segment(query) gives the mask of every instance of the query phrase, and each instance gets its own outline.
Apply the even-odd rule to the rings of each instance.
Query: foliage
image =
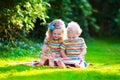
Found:
[[[24,41],[15,41],[14,44],[14,46],[11,44],[10,43],[6,45],[4,43],[0,43],[0,57],[4,57],[9,58],[7,57],[11,58],[9,57],[15,57],[26,56],[37,55],[41,53],[41,49],[42,45],[41,43],[29,41],[29,44],[27,41],[27,43]]]
[[[116,21],[118,24],[119,26],[120,24],[120,8],[119,10]]]
[[[40,0],[10,0],[12,1],[8,0],[4,0],[0,1],[0,40],[3,40],[4,42],[4,39],[7,39],[12,41],[16,39],[14,38],[20,38],[18,37],[23,38],[21,37],[27,35],[25,34],[29,32],[29,30],[33,29],[34,25],[35,21],[36,23],[36,18],[38,18],[44,22],[46,21],[45,18],[47,18],[46,9],[48,8],[45,8],[49,5],[46,1]]]
[[[98,34],[100,36],[118,36],[119,38],[120,32],[120,28],[119,23],[120,25],[119,19],[119,15],[120,15],[119,11],[120,7],[120,0],[89,0],[91,5],[97,10],[97,13],[94,13],[95,18],[97,19],[97,23],[100,27],[100,30]],[[92,31],[91,31],[94,36],[96,34]]]
[[[78,22],[81,26],[83,30],[83,35],[87,37],[88,35],[89,37],[89,27],[91,27],[96,31],[100,30],[99,29],[99,27],[96,23],[96,18],[92,15],[95,11],[92,7],[92,5],[87,1],[89,0],[74,0],[76,1],[68,0],[50,0],[49,2],[51,6],[51,7],[48,12],[48,15],[51,19],[52,20],[56,18],[60,18],[64,20],[66,24],[72,20]]]
[[[46,32],[48,27],[47,28],[47,23],[43,25],[39,24],[43,22],[43,21],[38,18],[37,17],[35,24],[34,23],[35,26],[32,31],[31,29],[28,35],[27,34],[28,38],[32,38],[37,40],[38,39],[44,40],[45,36],[46,36]]]
[[[120,0],[104,0],[106,1],[100,0],[74,0],[76,1],[68,0],[25,0],[1,0],[0,3],[0,41],[2,41],[5,43],[9,40],[13,41],[18,38],[23,38],[25,41],[25,37],[28,36],[32,38],[36,37],[42,39],[44,38],[46,29],[46,24],[44,25],[40,25],[48,20],[47,21],[47,23],[48,23],[57,18],[61,18],[67,24],[72,20],[78,22],[83,30],[82,36],[86,37],[90,35],[105,36],[119,36],[120,34]],[[29,34],[29,35],[27,34],[28,32]],[[49,15],[49,19],[48,17]]]
[[[91,36],[117,36],[117,38],[120,34],[120,19],[119,17],[120,13],[119,8],[120,10],[120,0],[104,0],[106,1],[100,0],[74,0],[76,1],[68,0],[48,0],[48,2],[51,6],[47,11],[47,13],[49,17],[49,19],[45,19],[48,21],[46,22],[51,22],[53,20],[57,18],[61,18],[66,24],[66,25],[72,20],[78,22],[83,30],[82,36],[87,37],[90,35]],[[45,31],[41,31],[44,35],[46,29],[42,29]],[[42,34],[38,32],[37,32],[35,33]],[[39,29],[38,27],[37,30]]]
[[[118,9],[118,13],[116,17],[115,19],[114,17],[114,20],[116,24],[116,29],[114,30],[116,35],[118,35],[119,37],[120,33],[120,8]]]

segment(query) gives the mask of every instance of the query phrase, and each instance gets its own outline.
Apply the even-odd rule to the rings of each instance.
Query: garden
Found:
[[[96,0],[76,0],[73,2],[70,0],[13,0],[11,4],[11,0],[0,1],[0,56],[0,80],[120,80],[120,25],[120,1],[118,0],[108,0],[104,1]],[[86,43],[87,47],[87,52],[85,56],[85,61],[90,65],[85,68],[63,68],[44,66],[25,65],[25,63],[31,63],[34,61],[40,61],[42,52],[43,43],[46,36],[45,34],[47,30],[49,23],[55,19],[61,19],[64,21],[66,26],[71,21],[75,21],[79,24],[83,31],[80,37],[83,37]]]

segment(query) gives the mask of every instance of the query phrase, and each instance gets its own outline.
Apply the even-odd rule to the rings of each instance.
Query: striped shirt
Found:
[[[50,41],[46,38],[45,37],[44,43],[50,47],[51,51],[55,53],[56,54],[60,54],[60,47],[62,43],[61,41],[57,40],[52,40]]]
[[[76,41],[72,42],[71,42],[67,40],[64,41],[60,48],[64,50],[65,50],[67,56],[71,58],[75,58],[73,59],[77,58],[78,55],[82,52],[82,48],[87,48],[87,47],[83,38],[78,38]]]

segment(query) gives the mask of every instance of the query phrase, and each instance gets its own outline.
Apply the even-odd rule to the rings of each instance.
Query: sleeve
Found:
[[[81,48],[87,48],[87,46],[83,38],[80,38],[80,42],[82,43],[80,47]]]
[[[66,49],[65,42],[63,42],[60,47],[60,49],[65,50]]]

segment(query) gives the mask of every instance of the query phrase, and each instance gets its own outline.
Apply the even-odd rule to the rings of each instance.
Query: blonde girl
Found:
[[[65,29],[66,31],[64,22],[60,19],[56,19],[54,20],[49,24],[48,29],[46,33],[46,37],[44,41],[44,44],[42,49],[42,53],[43,53],[41,58],[40,65],[44,65],[47,59],[49,63],[48,65],[52,67],[56,65],[54,63],[55,59],[60,58],[61,58],[60,51],[60,47],[65,38],[66,34]],[[62,67],[60,66],[64,67],[64,64],[62,65],[61,66],[62,62],[60,60],[56,62],[59,67]]]

